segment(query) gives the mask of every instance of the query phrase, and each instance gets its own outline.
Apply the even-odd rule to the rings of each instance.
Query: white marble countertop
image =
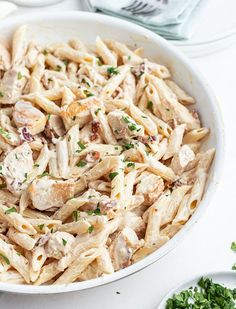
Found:
[[[166,293],[178,283],[195,275],[218,270],[230,270],[232,265],[236,260],[236,254],[230,250],[231,241],[236,241],[236,191],[235,187],[236,181],[236,143],[235,139],[236,123],[235,75],[236,69],[236,44],[220,52],[192,60],[195,65],[205,76],[218,98],[224,119],[226,139],[226,152],[224,169],[219,188],[210,206],[202,219],[190,231],[185,239],[169,254],[149,267],[129,277],[108,285],[84,291],[58,295],[39,296],[16,295],[4,293],[0,294],[0,308],[15,309],[42,309],[46,308],[69,309],[154,309]],[[40,8],[40,10],[47,10],[83,9],[82,3],[75,0],[68,0],[59,4],[47,7]],[[37,11],[39,8],[21,8],[18,13]]]

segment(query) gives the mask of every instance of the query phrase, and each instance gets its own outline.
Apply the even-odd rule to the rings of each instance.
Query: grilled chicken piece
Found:
[[[144,136],[144,130],[143,126],[140,125],[135,122],[129,115],[124,112],[119,110],[115,110],[115,111],[110,112],[107,117],[110,127],[111,127],[114,134],[117,139],[122,139],[131,137]]]
[[[16,104],[15,103],[13,114],[13,119],[17,127],[26,127],[28,130],[30,134],[34,135],[38,134],[44,130],[46,122],[46,116],[38,109],[34,107],[31,103],[24,101],[19,100]]]
[[[143,242],[139,240],[136,234],[131,228],[127,227],[126,227],[119,233],[117,235],[111,244],[109,248],[109,251],[112,259],[112,263],[115,270],[123,269],[131,264],[131,259],[134,252],[135,251],[141,246],[142,246]]]
[[[194,152],[191,149],[188,145],[183,145],[178,153],[173,156],[170,166],[176,175],[181,175],[184,171],[185,168],[188,164],[189,163],[194,160],[195,156]]]
[[[143,195],[145,200],[145,204],[149,205],[153,204],[155,200],[157,200],[159,196],[160,196],[164,189],[164,183],[161,177],[149,172],[144,172],[141,174],[140,181],[136,187],[136,195]]]
[[[72,103],[63,107],[61,112],[61,116],[65,125],[66,128],[68,129],[75,125],[75,124],[79,124],[81,128],[82,127],[92,119],[91,113],[91,109],[95,109],[100,108],[104,110],[103,104],[101,101],[94,97],[90,98],[88,98],[83,100],[77,101],[75,101]]]
[[[14,67],[6,72],[3,77],[0,83],[0,90],[1,94],[0,99],[0,103],[5,104],[12,104],[16,103],[22,93],[23,89],[25,86],[27,81],[28,71],[26,68],[20,67]]]
[[[26,189],[28,185],[26,181],[28,173],[32,171],[34,162],[33,163],[32,153],[31,149],[28,143],[24,143],[17,147],[8,153],[3,162],[2,171],[3,176],[6,182],[8,190],[12,192],[15,195],[19,196],[22,192],[22,191]]]
[[[54,180],[47,177],[42,177],[44,178],[34,180],[28,189],[33,206],[37,209],[42,210],[46,210],[55,207],[62,207],[66,202],[66,201],[74,196],[75,186],[75,182],[68,180],[69,181]]]
[[[75,240],[74,236],[66,232],[61,232],[57,231],[57,232],[51,234],[45,248],[46,250],[47,256],[56,259],[60,259],[72,250],[72,246]]]
[[[0,70],[6,71],[9,70],[11,65],[10,54],[6,47],[2,44],[0,42]]]
[[[143,238],[145,234],[145,232],[146,224],[145,224],[143,219],[139,216],[133,212],[129,211],[125,211],[122,215],[122,222],[120,226],[120,229],[124,229],[122,228],[128,227],[135,231],[135,232],[139,238]]]

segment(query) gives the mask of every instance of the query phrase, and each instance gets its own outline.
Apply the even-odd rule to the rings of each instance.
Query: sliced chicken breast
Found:
[[[129,115],[124,112],[120,110],[116,110],[111,112],[107,115],[107,118],[110,126],[112,129],[113,133],[117,139],[122,139],[132,137],[140,136],[144,136],[144,130],[143,126],[140,125],[135,122]]]
[[[44,177],[39,179],[34,180],[28,189],[33,206],[37,209],[41,210],[45,210],[56,207],[62,207],[66,202],[66,201],[74,196],[75,184],[74,182],[69,180],[67,181],[49,179],[48,177]]]
[[[0,83],[0,90],[1,94],[0,99],[0,103],[5,104],[12,104],[16,103],[22,93],[23,89],[25,86],[27,81],[28,71],[26,68],[19,67],[15,67],[7,71],[4,75]]]
[[[32,135],[35,135],[40,133],[44,130],[46,122],[46,116],[38,109],[33,106],[30,102],[22,101],[20,100],[15,104],[13,114],[13,119],[17,127],[26,127]]]
[[[8,190],[12,192],[12,193],[16,195],[20,195],[27,187],[27,183],[26,182],[28,173],[32,171],[34,162],[33,163],[32,151],[28,143],[24,143],[17,147],[8,153],[3,162],[2,169],[2,173],[7,185]]]

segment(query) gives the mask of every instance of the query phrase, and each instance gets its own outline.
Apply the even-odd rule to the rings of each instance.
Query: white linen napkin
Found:
[[[87,0],[87,3],[90,10],[95,11],[100,11],[106,14],[124,18],[129,20],[129,19],[163,36],[168,39],[186,39],[190,38],[194,31],[195,19],[193,17],[201,0],[137,0],[133,6],[138,7],[131,12],[128,7],[136,0],[121,0],[117,1],[107,0]],[[152,15],[146,15],[145,13],[152,10],[151,8],[156,8]],[[146,4],[146,7],[142,9],[138,9]]]

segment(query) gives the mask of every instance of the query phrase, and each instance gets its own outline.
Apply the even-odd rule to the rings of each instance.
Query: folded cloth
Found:
[[[193,17],[197,7],[201,0],[128,0],[121,0],[117,1],[107,0],[87,0],[87,3],[90,10],[95,11],[100,11],[106,14],[124,18],[130,20],[130,19],[136,23],[158,33],[168,39],[186,39],[190,38],[194,30],[195,21]]]

